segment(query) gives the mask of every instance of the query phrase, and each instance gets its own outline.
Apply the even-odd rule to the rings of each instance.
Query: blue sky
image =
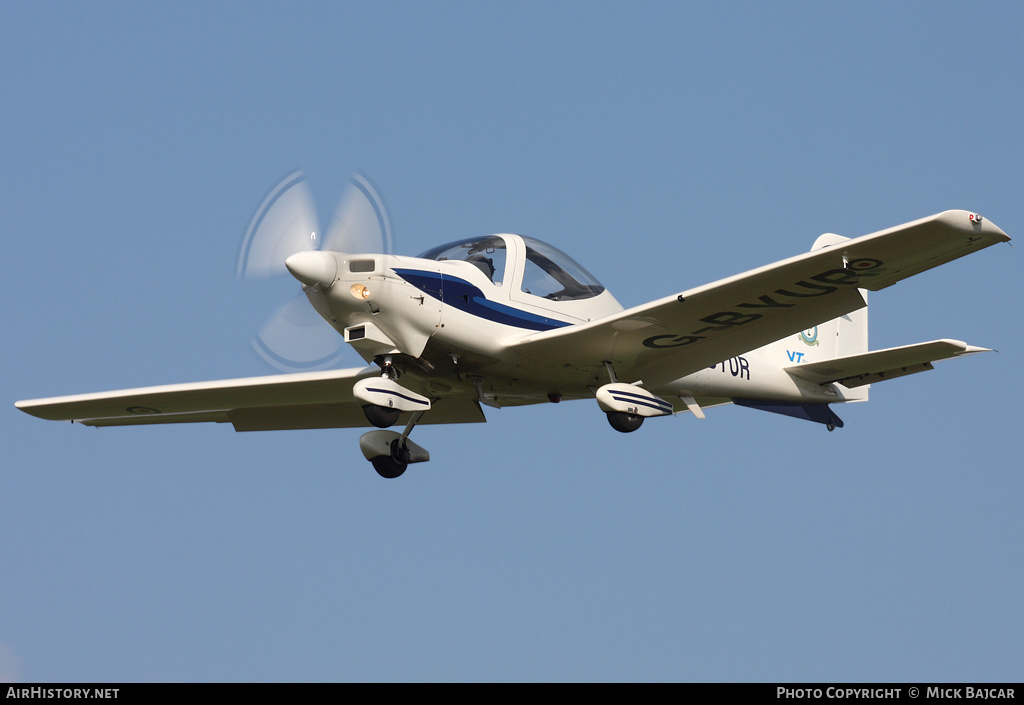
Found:
[[[549,241],[577,258],[628,307],[805,251],[821,232],[861,235],[951,208],[979,210],[1015,238],[1023,232],[1021,104],[1024,10],[1010,3],[532,3],[57,3],[7,2],[0,5],[0,152],[3,319],[3,456],[0,478],[0,681],[639,680],[704,681],[1020,681],[1024,641],[1019,392],[1022,386],[1019,248],[994,247],[871,296],[871,345],[885,347],[948,337],[1001,351],[937,365],[935,371],[873,387],[871,403],[836,409],[847,425],[839,431],[738,407],[650,422],[629,437],[612,431],[594,403],[488,411],[489,424],[417,429],[433,460],[393,482],[381,480],[358,453],[358,430],[241,434],[213,425],[98,430],[43,422],[15,410],[14,400],[149,385],[274,373],[248,349],[250,336],[295,282],[239,283],[233,273],[245,227],[266,191],[295,166],[306,170],[324,221],[353,169],[368,173],[387,199],[399,253],[412,254],[457,238],[511,230]]]

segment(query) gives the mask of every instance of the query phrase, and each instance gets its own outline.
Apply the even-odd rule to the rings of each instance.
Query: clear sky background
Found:
[[[1024,674],[1021,249],[1000,245],[904,282],[871,298],[871,343],[875,349],[947,337],[999,350],[873,387],[871,403],[836,408],[847,427],[837,430],[739,407],[652,421],[630,436],[614,433],[593,401],[489,411],[486,425],[417,428],[415,438],[433,457],[394,482],[380,479],[358,451],[360,429],[240,434],[220,424],[102,430],[40,421],[14,409],[18,399],[273,373],[248,347],[251,334],[297,282],[240,283],[233,272],[246,225],[268,189],[295,166],[306,169],[324,221],[353,169],[368,173],[387,199],[399,253],[412,254],[454,239],[511,230],[549,241],[577,258],[628,307],[803,252],[823,231],[857,236],[955,207],[979,211],[1017,239],[1023,235],[1024,10],[1018,3],[819,3],[391,2],[0,3],[0,289],[3,319],[0,490],[0,681],[641,680],[756,681],[1019,681]]]

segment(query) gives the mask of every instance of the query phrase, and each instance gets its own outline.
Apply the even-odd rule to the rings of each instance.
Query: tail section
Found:
[[[816,355],[809,353],[802,356],[798,363],[785,368],[791,375],[820,384],[842,384],[844,401],[867,401],[869,384],[933,369],[932,362],[988,351],[956,340],[941,340],[875,351],[868,350],[868,328],[867,290],[859,289],[865,303],[863,308],[799,334],[801,340],[813,346],[815,337],[821,340],[822,350]],[[818,238],[811,250],[837,246],[848,239],[834,234],[825,234]]]
[[[779,360],[793,368],[808,364],[817,364],[838,358],[868,353],[868,325],[867,290],[859,289],[864,302],[864,307],[848,314],[825,322],[770,344],[763,349],[772,359]],[[836,234],[828,233],[819,236],[810,251],[839,246],[850,239]],[[868,385],[864,385],[845,394],[847,401],[866,401],[868,397]]]
[[[852,356],[867,353],[869,349],[868,330],[868,292],[865,288],[859,290],[864,302],[864,307],[849,314],[827,322],[818,328],[822,333],[834,339],[834,347],[823,352],[821,360]],[[833,233],[827,233],[820,236],[812,246],[811,251],[840,246],[844,242],[850,239]],[[846,393],[847,401],[868,401],[868,385],[864,385],[857,389]]]
[[[757,352],[780,366],[793,379],[827,388],[836,385],[841,396],[827,402],[821,401],[819,396],[813,401],[783,401],[768,399],[732,399],[735,404],[826,424],[830,430],[843,424],[828,406],[834,402],[867,401],[870,384],[933,369],[933,362],[989,351],[957,340],[944,339],[870,352],[868,345],[868,298],[866,289],[858,289],[863,301],[862,307],[848,314],[822,323],[762,347]],[[828,233],[819,237],[811,248],[812,252],[828,248],[842,254],[843,266],[847,267],[846,244],[850,238]],[[928,259],[924,265],[917,265],[906,276],[948,261],[948,257],[939,261]],[[888,286],[891,282],[874,281],[873,291]],[[968,214],[972,223],[980,222],[975,214]]]
[[[819,326],[826,335],[834,337],[835,347],[827,351],[827,357],[840,357],[864,353],[868,351],[868,320],[867,297],[868,293],[866,289],[859,289],[865,303],[863,308]],[[826,233],[819,237],[811,248],[812,252],[821,249],[838,246],[850,239],[836,234]]]

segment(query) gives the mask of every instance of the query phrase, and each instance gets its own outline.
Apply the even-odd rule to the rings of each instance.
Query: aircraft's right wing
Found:
[[[511,343],[511,348],[535,364],[583,372],[600,370],[604,361],[613,363],[619,374],[652,385],[673,380],[865,306],[859,289],[879,290],[913,275],[1010,238],[990,221],[965,211],[948,211],[923,219],[834,244],[587,323],[532,334]]]
[[[352,392],[353,385],[357,380],[381,374],[377,367],[367,367],[162,386],[15,402],[20,410],[43,419],[70,421],[97,427],[153,424],[207,422],[231,423],[237,431],[364,427],[370,426]],[[420,423],[427,424],[483,422],[485,418],[477,402],[471,397],[454,396],[437,400]],[[408,412],[400,417],[399,423],[405,423],[409,416]]]

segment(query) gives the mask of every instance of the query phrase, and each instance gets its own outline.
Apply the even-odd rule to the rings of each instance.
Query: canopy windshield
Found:
[[[548,244],[530,237],[522,237],[526,250],[526,260],[522,286],[522,292],[554,301],[580,300],[594,297],[603,292],[604,288],[596,278],[565,253]],[[506,262],[506,243],[500,235],[456,241],[433,248],[419,255],[422,259],[467,261],[478,267],[497,284],[501,284]]]
[[[438,261],[451,260],[459,260],[468,262],[475,265],[496,284],[500,285],[504,275],[506,260],[506,247],[504,239],[498,236],[468,239],[449,243],[431,249],[419,255],[419,258]]]

